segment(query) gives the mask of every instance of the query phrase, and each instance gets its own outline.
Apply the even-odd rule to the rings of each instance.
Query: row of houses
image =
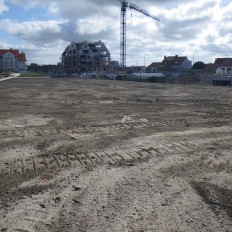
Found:
[[[86,41],[80,42],[72,42],[65,50],[62,54],[62,61],[59,65],[59,71],[72,74],[75,73],[81,73],[104,72],[116,72],[119,70],[119,66],[118,62],[111,61],[110,54],[104,43],[100,41],[96,42]],[[155,72],[167,70],[174,71],[183,70],[187,70],[191,69],[191,61],[189,61],[187,57],[180,57],[178,55],[174,56],[165,56],[163,62],[155,62],[147,67],[137,66],[128,67],[127,70],[129,73],[136,72]],[[26,63],[26,57],[25,53],[20,53],[19,50],[11,49],[2,49],[0,52],[0,72],[8,71],[17,72],[23,71],[27,68]],[[53,65],[43,65],[31,64],[29,67],[30,71],[39,72],[51,72],[58,69]]]
[[[110,53],[106,46],[103,42],[99,41],[96,42],[92,41],[83,41],[79,42],[73,42],[66,48],[62,54],[61,61],[58,65],[43,65],[31,64],[28,68],[29,71],[42,72],[57,72],[70,74],[81,73],[96,73],[111,72],[115,69],[119,67],[118,62],[111,61]],[[27,70],[26,59],[26,55],[22,51],[20,54],[19,50],[13,49],[0,49],[0,72],[19,72]]]
[[[147,72],[155,73],[159,72],[164,73],[168,71],[171,76],[175,76],[175,73],[185,72],[190,71],[192,67],[192,64],[185,55],[180,57],[177,54],[176,56],[172,56],[164,57],[163,61],[159,62],[154,62],[147,67]],[[232,77],[232,58],[225,57],[227,58],[216,58],[214,62],[214,63],[205,64],[205,65],[204,69],[200,70],[198,70],[200,75],[203,76],[227,76]]]
[[[111,60],[110,53],[104,43],[100,41],[95,42],[91,41],[83,41],[79,42],[72,42],[65,50],[62,55],[62,65],[65,73],[83,73],[104,72],[113,73],[121,70],[117,62]],[[187,56],[180,56],[177,55],[173,56],[164,56],[163,60],[159,62],[155,62],[151,63],[148,67],[138,66],[127,67],[125,71],[129,74],[136,73],[161,73],[168,76],[179,77],[184,73],[188,73],[192,68],[192,61],[189,60]],[[214,63],[205,65],[205,68],[202,72],[206,75],[212,74],[215,75],[230,75],[232,72],[232,58],[217,58]]]
[[[61,57],[63,68],[65,73],[71,74],[76,73],[92,73],[96,72],[101,73],[113,73],[121,70],[120,69],[118,62],[111,60],[110,53],[104,43],[100,41],[95,42],[91,41],[82,41],[80,42],[72,42],[65,50],[62,54],[62,59]],[[185,70],[185,71],[190,70],[192,66],[192,62],[185,56],[180,56],[177,55],[173,56],[165,56],[162,62],[155,62],[147,67],[137,66],[128,67],[125,71],[129,73],[135,72],[135,70],[139,70],[136,72],[150,72],[167,71],[171,71],[172,73]]]
[[[111,60],[110,52],[102,41],[93,42],[95,41],[82,41],[80,42],[71,42],[62,53],[61,62],[58,70],[68,74],[79,73],[114,73],[120,71],[119,63]],[[128,74],[135,73],[162,73],[169,76],[179,76],[181,72],[186,72],[190,71],[192,67],[192,63],[187,56],[180,56],[176,55],[174,56],[164,56],[163,60],[159,62],[152,62],[148,67],[136,66],[128,67],[126,71]],[[0,72],[8,71],[17,72],[23,71],[27,68],[26,61],[26,54],[15,49],[0,49]],[[232,75],[232,58],[217,58],[214,63],[207,64],[201,74],[206,75],[219,75],[217,76],[225,75],[229,76]],[[55,66],[47,65],[39,66],[39,65],[32,66],[30,71],[51,71],[57,70]]]
[[[121,73],[128,74],[139,73],[140,78],[143,75],[140,73],[156,73],[162,71],[170,72],[172,76],[179,75],[179,71],[186,71],[190,70],[192,66],[192,62],[185,56],[177,56],[179,55],[171,56],[165,56],[162,62],[155,62],[147,67],[139,66],[133,66],[121,69],[117,61],[111,61],[110,53],[104,43],[100,41],[95,42],[91,41],[83,41],[79,42],[72,42],[65,50],[62,54],[61,62],[63,67],[64,73],[71,74],[81,74],[86,73],[94,75],[105,75]]]

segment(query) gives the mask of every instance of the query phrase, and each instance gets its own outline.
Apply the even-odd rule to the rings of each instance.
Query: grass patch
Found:
[[[49,76],[49,74],[47,73],[37,73],[31,72],[27,72],[25,73],[20,73],[20,77],[40,77]]]

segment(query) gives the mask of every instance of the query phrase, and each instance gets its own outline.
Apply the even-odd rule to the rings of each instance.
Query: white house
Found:
[[[11,49],[0,49],[0,72],[9,71],[13,72],[17,72],[24,71],[26,68],[26,58],[25,53],[20,53],[19,50]]]

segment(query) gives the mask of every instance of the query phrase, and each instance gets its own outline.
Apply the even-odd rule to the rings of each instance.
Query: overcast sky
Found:
[[[71,41],[78,41],[87,40],[96,41],[100,40],[104,42],[108,48],[113,60],[119,60],[120,48],[120,7],[121,3],[117,0],[0,0],[0,49],[6,49],[11,48],[18,49],[25,52],[27,57],[27,63],[50,64],[55,64],[60,61],[61,54]],[[134,10],[127,10],[127,65],[148,65],[154,61],[161,61],[165,55],[168,56],[173,55],[186,56],[191,60],[209,62],[214,62],[216,57],[232,57],[232,0],[194,0],[190,1],[184,0],[132,0],[133,3],[145,9],[155,16],[161,19],[160,23]]]

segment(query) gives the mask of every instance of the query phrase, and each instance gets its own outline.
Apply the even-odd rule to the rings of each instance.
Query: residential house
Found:
[[[217,65],[216,74],[219,75],[231,75],[232,73],[232,58],[217,58],[215,61],[216,67]]]
[[[154,62],[147,67],[147,72],[156,73],[163,68],[163,66],[162,62]]]
[[[172,70],[185,71],[190,70],[192,65],[192,62],[188,60],[189,59],[185,56],[180,56],[176,55],[174,56],[164,56],[164,58],[162,62],[163,67],[168,70]]]
[[[191,60],[190,62],[186,56],[180,56],[176,55],[174,56],[164,56],[164,58],[162,62],[154,62],[148,66],[147,70],[149,71],[147,72],[151,72],[168,71],[174,71],[178,72],[183,71],[187,71],[191,69],[192,64]]]
[[[232,58],[217,58],[213,64],[207,64],[204,70],[205,75],[206,74],[221,75],[232,75]]]
[[[20,53],[19,50],[11,49],[0,49],[0,72],[7,72],[5,71],[16,72],[25,71],[26,67],[26,57],[24,52]]]
[[[216,73],[217,65],[212,63],[208,63],[210,64],[206,64],[204,69],[203,72],[205,74],[210,75],[214,75]]]
[[[146,67],[144,66],[130,66],[126,68],[126,72],[129,74],[134,73],[145,73],[146,71]]]

